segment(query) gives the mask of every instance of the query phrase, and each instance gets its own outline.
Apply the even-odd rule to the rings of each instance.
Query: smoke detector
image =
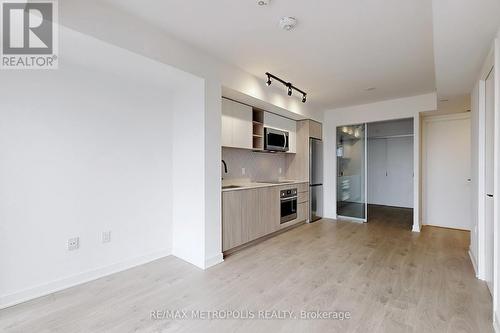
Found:
[[[260,6],[267,6],[270,2],[272,0],[257,0],[257,4]]]
[[[289,31],[293,29],[294,29],[297,24],[297,19],[293,17],[282,17],[279,23],[280,28],[281,28],[284,30]]]

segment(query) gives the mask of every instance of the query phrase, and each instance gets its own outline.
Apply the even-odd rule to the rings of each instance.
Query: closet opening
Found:
[[[414,150],[414,131],[413,118],[386,121],[343,126],[337,127],[337,214],[339,218],[345,218],[362,222],[376,222],[382,220],[386,223],[394,223],[411,229],[413,224]]]

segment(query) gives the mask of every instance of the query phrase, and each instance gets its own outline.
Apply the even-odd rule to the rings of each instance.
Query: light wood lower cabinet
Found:
[[[306,202],[298,203],[297,208],[297,221],[303,221],[307,219],[308,217],[309,206],[309,202],[307,200]]]
[[[236,247],[276,231],[280,229],[280,213],[279,190],[276,186],[263,188],[223,192],[222,197],[223,247],[223,251]]]
[[[243,200],[243,193],[247,191],[231,191],[222,193],[222,220],[223,230],[222,234],[223,244],[223,251],[235,247],[244,243],[243,238],[242,208]]]

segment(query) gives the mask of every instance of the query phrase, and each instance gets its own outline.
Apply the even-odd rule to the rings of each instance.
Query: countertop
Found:
[[[235,183],[225,182],[224,186],[229,186],[234,185],[239,187],[222,189],[222,192],[224,192],[242,190],[246,190],[256,188],[268,187],[277,186],[281,186],[294,185],[298,184],[307,183],[307,181],[288,180],[286,181],[282,181],[278,183],[256,182],[244,182],[240,183],[236,182]]]

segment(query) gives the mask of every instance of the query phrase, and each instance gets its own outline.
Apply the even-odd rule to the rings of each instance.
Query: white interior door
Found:
[[[485,197],[485,264],[486,282],[492,295],[493,293],[493,274],[494,249],[494,200],[493,196],[494,192],[494,153],[495,149],[494,144],[494,125],[495,121],[494,116],[494,91],[495,87],[494,82],[494,71],[492,70],[485,82],[485,105],[486,107],[485,120]]]
[[[429,117],[425,121],[425,187],[424,191],[425,213],[425,224],[467,230],[471,230],[471,210],[470,175],[471,161],[470,157],[471,141],[471,134],[470,116],[466,115]]]

